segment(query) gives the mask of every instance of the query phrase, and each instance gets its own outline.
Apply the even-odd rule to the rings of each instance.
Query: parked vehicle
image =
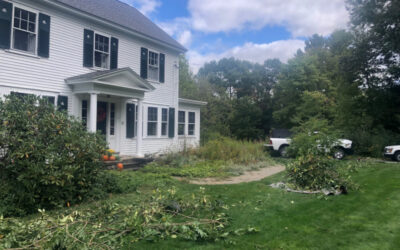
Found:
[[[288,157],[288,148],[291,142],[291,135],[290,131],[283,129],[280,129],[272,131],[269,143],[263,145],[272,150],[277,152],[283,157]],[[347,139],[339,139],[332,147],[332,148],[328,150],[332,152],[332,156],[336,159],[344,159],[345,155],[350,153],[352,148],[352,141]]]
[[[392,145],[390,146],[386,146],[384,149],[384,156],[388,158],[390,158],[398,162],[400,162],[400,145]]]

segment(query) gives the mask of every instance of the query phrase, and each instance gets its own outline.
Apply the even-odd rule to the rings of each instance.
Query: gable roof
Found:
[[[185,48],[155,24],[135,8],[129,5],[116,0],[55,0],[55,1],[76,9],[98,17],[122,26],[146,36],[168,44],[181,51],[186,51],[186,48]]]
[[[109,70],[93,72],[80,75],[72,77],[65,79],[66,83],[71,85],[91,83],[103,83],[101,80],[105,80],[104,84],[109,82],[107,78],[109,78],[116,76],[120,76],[125,77],[128,75],[130,79],[133,79],[135,83],[140,85],[141,90],[147,91],[151,91],[155,89],[154,87],[141,77],[129,67],[122,68]],[[120,87],[127,88],[125,87],[132,88],[131,86],[124,86],[124,84],[120,84],[110,84],[110,86]]]

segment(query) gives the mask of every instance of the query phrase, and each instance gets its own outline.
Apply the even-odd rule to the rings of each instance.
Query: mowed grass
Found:
[[[115,249],[291,249],[400,249],[400,164],[371,163],[363,163],[353,180],[360,185],[359,190],[351,191],[348,195],[332,196],[311,195],[291,193],[269,187],[271,183],[283,180],[284,172],[257,182],[228,185],[202,186],[210,199],[222,200],[228,209],[223,211],[230,217],[229,230],[233,231],[240,228],[255,227],[260,232],[236,236],[229,236],[227,241],[210,242],[175,239],[160,240],[156,242],[142,241],[110,246]],[[178,181],[165,174],[124,171],[114,173],[118,176],[125,193],[117,195],[110,195],[109,199],[74,206],[68,209],[53,210],[48,212],[57,214],[67,210],[96,209],[105,202],[127,205],[143,202],[156,189],[167,189],[174,186],[181,197],[189,196],[193,193],[199,192],[200,186]],[[32,215],[21,220],[32,218],[40,215]],[[203,214],[203,218],[207,218],[207,214]]]
[[[230,227],[235,228],[240,228],[246,225],[257,227],[260,231],[255,234],[250,234],[231,238],[236,244],[228,244],[221,242],[199,243],[172,239],[155,243],[142,242],[133,244],[124,248],[151,249],[276,249],[400,249],[400,164],[378,164],[368,163],[354,176],[354,180],[360,185],[360,189],[341,196],[329,197],[291,193],[270,188],[269,184],[282,179],[282,173],[258,182],[234,185],[207,186],[206,191],[209,195],[222,199],[230,208],[227,212],[232,219]],[[187,193],[199,188],[199,186],[186,184],[177,184]]]

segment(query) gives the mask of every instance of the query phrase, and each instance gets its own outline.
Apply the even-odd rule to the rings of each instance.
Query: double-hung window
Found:
[[[185,111],[179,111],[178,114],[178,135],[184,135],[185,133]]]
[[[194,135],[195,133],[195,112],[189,112],[188,115],[189,115],[188,126],[188,135]]]
[[[152,51],[149,51],[148,58],[148,77],[150,80],[159,81],[159,54]]]
[[[95,36],[94,58],[94,63],[95,67],[109,69],[110,53],[110,38],[96,33]]]
[[[168,109],[164,108],[162,110],[162,121],[161,134],[162,136],[166,136],[167,135],[168,123]]]
[[[31,53],[36,55],[37,31],[37,13],[32,12],[16,7],[14,8],[13,31],[13,49],[19,50]]]
[[[152,107],[148,107],[148,117],[147,134],[149,136],[157,136],[157,132],[158,114],[158,108]]]

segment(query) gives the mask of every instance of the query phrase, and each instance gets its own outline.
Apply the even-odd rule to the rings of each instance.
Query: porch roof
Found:
[[[99,71],[80,75],[72,77],[65,79],[65,81],[72,89],[74,93],[87,93],[94,92],[113,95],[130,97],[133,96],[144,95],[145,92],[153,91],[155,88],[146,80],[142,78],[135,72],[131,68],[128,67],[124,68],[109,70]]]
[[[189,99],[179,98],[179,104],[183,104],[195,106],[203,106],[207,105],[207,102],[195,100]]]

